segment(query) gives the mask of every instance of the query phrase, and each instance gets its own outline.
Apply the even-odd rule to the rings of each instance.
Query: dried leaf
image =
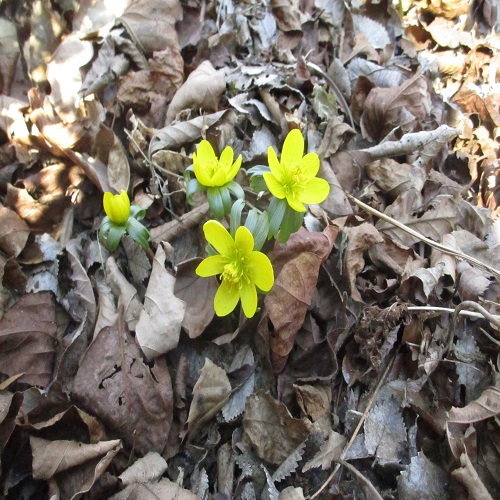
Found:
[[[301,461],[305,448],[305,441],[296,448],[278,468],[273,474],[272,477],[273,482],[279,482],[289,476],[294,472],[295,472],[298,466],[298,462]]]
[[[23,373],[19,381],[45,388],[52,380],[56,345],[56,312],[54,299],[48,291],[36,294],[26,294],[13,306],[8,310],[0,321],[0,371],[6,375],[11,376],[16,374]]]
[[[457,199],[448,195],[438,195],[433,201],[432,207],[425,211],[421,216],[415,215],[415,211],[419,208],[417,205],[419,199],[417,193],[414,189],[410,189],[398,197],[395,202],[386,209],[384,213],[389,216],[406,225],[412,229],[437,242],[441,242],[444,235],[450,233],[454,230],[456,224],[457,208]],[[391,238],[395,243],[409,248],[420,240],[387,222],[381,220],[376,225],[378,230]]]
[[[198,500],[198,496],[181,487],[176,483],[164,478],[162,478],[159,482],[151,484],[134,483],[128,486],[123,490],[110,497],[110,500],[129,500],[134,498],[144,500],[174,499],[177,500]]]
[[[129,269],[136,284],[142,284],[146,278],[150,277],[151,271],[151,264],[143,248],[138,245],[132,238],[125,236],[121,241],[127,255]]]
[[[180,263],[177,267],[177,277],[174,290],[175,296],[182,300],[186,305],[182,326],[190,338],[196,338],[203,333],[214,317],[215,313],[213,303],[215,295],[219,285],[216,277],[202,278],[195,274],[195,269],[202,259],[196,258]]]
[[[164,361],[156,361],[155,367],[151,369],[143,362],[141,353],[134,340],[127,331],[114,326],[105,328],[99,332],[83,356],[74,382],[73,397],[81,406],[99,417],[109,428],[114,430],[124,441],[136,448],[139,453],[154,451],[161,453],[166,446],[172,420],[173,398],[170,377]]]
[[[345,437],[331,429],[327,440],[320,448],[319,452],[303,466],[302,472],[306,472],[310,469],[320,467],[324,470],[328,470],[335,459],[339,458],[342,453],[347,441]]]
[[[0,229],[0,250],[8,256],[17,257],[25,246],[29,236],[30,230],[26,222],[13,211],[0,204],[0,219],[2,222]]]
[[[166,125],[170,124],[181,111],[185,109],[201,109],[209,111],[216,111],[218,103],[226,85],[224,72],[215,70],[210,61],[203,61],[189,76],[185,83],[178,89],[171,102],[167,112]]]
[[[271,345],[273,365],[276,371],[281,371],[294,344],[296,333],[302,325],[316,285],[320,266],[328,257],[339,229],[329,225],[322,233],[308,233],[302,229],[292,235],[286,244],[278,247],[271,259],[278,274],[273,288],[264,300],[269,314],[269,318],[274,327],[274,332],[271,337]]]
[[[225,371],[206,358],[199,377],[193,389],[193,399],[190,408],[187,424],[190,434],[195,433],[200,427],[204,423],[213,417],[222,407],[231,392],[231,385]]]
[[[115,440],[93,444],[86,444],[74,441],[51,441],[31,436],[30,441],[33,457],[33,477],[36,479],[42,479],[46,480],[50,479],[59,473],[111,452],[113,457],[118,452],[121,447],[121,440]]]
[[[419,72],[399,86],[387,89],[378,87],[371,90],[364,104],[364,109],[361,119],[361,129],[365,138],[376,142],[382,139],[394,128],[399,127],[405,132],[412,132],[415,128],[417,121],[423,120],[430,111],[430,99],[428,95],[426,81]]]
[[[457,423],[468,424],[481,421],[495,416],[500,413],[500,390],[495,387],[489,387],[483,391],[483,392],[479,398],[462,408],[452,407],[448,414],[448,422],[453,423]]]
[[[398,479],[398,495],[401,500],[417,500],[446,497],[447,487],[447,474],[439,467],[432,462],[420,451],[417,456],[412,457],[410,465],[401,474]]]
[[[18,413],[23,401],[23,394],[19,392],[13,394],[6,391],[5,392],[3,387],[0,391],[0,450],[4,450],[12,433],[16,427],[16,421]]]
[[[79,118],[78,107],[78,102],[79,98],[78,93],[82,84],[81,67],[85,65],[90,61],[94,54],[92,42],[81,40],[76,34],[71,34],[65,37],[54,53],[47,65],[47,79],[51,86],[51,91],[50,98],[58,115],[66,122],[74,122]]]
[[[136,461],[121,474],[120,474],[119,478],[125,486],[135,483],[148,483],[157,482],[162,476],[167,469],[167,463],[162,456],[155,452],[149,452],[144,457],[140,458]]]
[[[226,110],[217,112],[212,114],[200,116],[190,120],[169,125],[156,131],[150,142],[149,151],[150,156],[161,149],[174,150],[182,146],[187,143],[195,141],[201,137],[203,130],[219,122],[230,111]]]
[[[260,391],[248,397],[243,421],[244,439],[254,447],[261,458],[273,464],[281,464],[308,436],[311,430],[311,425],[307,419],[296,419],[291,416],[286,406],[275,399],[269,394]]]
[[[136,328],[136,338],[144,353],[149,360],[173,350],[179,342],[180,331],[185,311],[185,303],[174,295],[175,278],[165,269],[165,251],[159,244],[153,263],[153,267],[144,302],[144,308],[141,313]]]
[[[356,279],[358,274],[363,270],[365,263],[363,255],[369,248],[378,243],[382,243],[384,240],[382,236],[372,224],[364,223],[359,226],[344,229],[348,239],[347,247],[345,253],[344,267],[349,284],[352,298],[357,301],[362,301],[361,295],[356,286]]]

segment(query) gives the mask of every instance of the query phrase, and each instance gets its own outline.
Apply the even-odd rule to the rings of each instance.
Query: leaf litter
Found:
[[[0,482],[3,498],[22,498],[374,498],[499,497],[500,331],[499,190],[498,135],[500,120],[498,14],[489,3],[402,1],[397,7],[318,0],[307,2],[181,2],[177,1],[69,2],[3,2],[0,7],[0,73]],[[220,152],[229,144],[244,160],[238,179],[257,208],[261,200],[250,192],[246,169],[267,163],[267,146],[279,150],[288,131],[301,129],[310,150],[319,152],[321,177],[330,182],[330,194],[320,206],[310,205],[303,227],[285,243],[266,246],[277,280],[253,319],[217,318],[212,307],[218,279],[200,279],[194,272],[205,252],[201,226],[210,217],[203,193],[195,193],[195,206],[187,204],[183,175],[200,140],[207,139]],[[132,203],[144,209],[155,252],[150,258],[129,238],[112,254],[97,241],[104,191],[128,189]]]

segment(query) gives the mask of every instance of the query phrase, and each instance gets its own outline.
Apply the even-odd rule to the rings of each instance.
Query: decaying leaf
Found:
[[[52,381],[56,344],[56,309],[53,297],[50,292],[25,294],[17,303],[8,310],[0,321],[0,372],[9,376],[21,374],[20,381],[45,388]]]
[[[281,481],[293,473],[298,468],[298,463],[302,458],[304,451],[306,442],[304,442],[299,445],[275,471],[272,476],[272,480],[275,482],[279,482]]]
[[[72,397],[84,408],[96,415],[126,442],[135,446],[139,453],[154,451],[161,453],[166,446],[172,419],[172,390],[169,372],[164,361],[157,361],[151,370],[142,360],[142,355],[134,340],[126,330],[125,325],[103,328],[94,339],[81,360],[75,379]]]
[[[199,497],[188,490],[179,486],[177,483],[173,482],[163,477],[158,483],[133,483],[111,497],[110,500],[127,500],[133,498],[144,500],[157,500],[161,498],[174,498],[177,500],[197,500]]]
[[[318,453],[310,460],[306,463],[302,469],[302,473],[314,468],[320,467],[324,470],[328,470],[335,459],[339,458],[342,453],[347,441],[345,437],[338,433],[332,430],[329,435],[327,440],[321,447]]]
[[[201,425],[213,417],[220,410],[227,399],[231,391],[231,385],[227,376],[224,370],[220,368],[207,358],[196,383],[193,389],[193,400],[191,404],[187,422],[188,430],[192,434],[199,429]]]
[[[135,483],[149,483],[158,481],[160,479],[167,468],[167,463],[163,457],[155,452],[150,452],[135,462],[122,473],[119,477],[122,482],[125,486]]]
[[[152,359],[173,349],[177,346],[179,339],[181,326],[185,310],[185,303],[174,295],[175,278],[165,269],[165,251],[160,244],[156,253],[144,303],[144,308],[141,313],[136,328],[136,336],[141,348],[148,359]]]
[[[290,456],[293,452],[307,437],[311,430],[311,425],[307,419],[294,419],[284,404],[276,400],[269,394],[260,391],[248,397],[243,421],[244,439],[254,447],[260,457],[268,462],[275,464],[280,464]]]
[[[217,71],[209,61],[203,61],[196,70],[191,73],[186,81],[177,91],[171,102],[167,112],[166,125],[170,124],[174,120],[178,113],[185,109],[196,109],[200,108],[209,111],[216,111],[219,100],[225,88],[225,77],[224,72]]]

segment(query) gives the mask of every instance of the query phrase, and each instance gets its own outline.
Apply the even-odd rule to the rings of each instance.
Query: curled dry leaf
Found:
[[[159,244],[153,263],[153,267],[145,297],[144,306],[136,326],[136,338],[146,357],[150,360],[172,350],[178,345],[181,327],[185,312],[186,304],[174,295],[175,278],[165,268],[165,251]]]
[[[415,128],[417,121],[424,120],[430,110],[430,100],[425,80],[419,72],[415,76],[402,83],[399,87],[385,88],[376,87],[371,90],[364,104],[364,109],[361,119],[361,128],[365,138],[377,142],[385,137],[393,128],[400,127],[405,132],[412,132]]]
[[[222,407],[231,393],[231,385],[225,371],[207,358],[196,383],[193,389],[193,399],[190,408],[187,423],[188,430],[191,436],[199,429],[202,424],[206,422],[222,409]]]
[[[150,369],[142,360],[142,355],[137,345],[126,329],[114,326],[101,329],[83,356],[74,383],[72,398],[85,409],[96,415],[111,429],[130,445],[135,447],[140,454],[155,451],[161,453],[166,446],[172,420],[173,398],[170,376],[164,360],[157,361],[154,368]]]
[[[448,422],[455,423],[468,424],[481,421],[493,417],[500,414],[500,390],[495,387],[489,387],[483,391],[483,392],[479,398],[462,408],[452,407],[448,414]]]
[[[106,454],[112,452],[111,458],[118,452],[121,447],[121,440],[115,440],[93,444],[87,444],[74,441],[50,441],[32,436],[31,435],[30,440],[33,458],[33,478],[39,479],[49,480],[57,474]]]
[[[94,54],[92,42],[81,40],[76,34],[70,34],[64,38],[62,42],[58,47],[47,65],[47,79],[51,86],[51,91],[50,98],[59,117],[66,122],[73,122],[79,117],[78,109],[78,102],[79,98],[78,93],[82,84],[82,77],[80,68],[85,65],[90,61]]]
[[[332,461],[340,457],[347,442],[346,438],[340,434],[332,430],[331,429],[327,440],[320,448],[319,452],[303,466],[302,472],[305,472],[313,468],[321,467],[324,471],[330,468]]]
[[[162,478],[159,482],[150,484],[135,483],[128,486],[120,492],[112,496],[109,500],[129,500],[134,498],[144,500],[172,499],[179,500],[198,500],[198,496],[181,487],[176,483],[164,478]]]
[[[364,269],[365,261],[363,255],[368,250],[375,244],[385,242],[382,236],[372,224],[364,223],[359,226],[350,228],[343,228],[346,234],[348,239],[347,247],[345,253],[344,269],[349,283],[351,296],[355,300],[362,302],[361,295],[356,286],[356,277]]]
[[[7,443],[12,433],[16,427],[16,421],[18,413],[23,401],[23,394],[19,392],[13,394],[6,391],[0,390],[0,450],[4,450]]]
[[[122,473],[119,477],[122,482],[125,486],[135,483],[144,483],[157,482],[167,469],[167,463],[163,457],[156,452],[150,452],[135,462]]]
[[[177,267],[177,277],[174,290],[175,296],[182,300],[186,305],[186,309],[184,317],[182,321],[182,326],[186,331],[190,338],[195,338],[201,335],[214,317],[215,312],[213,305],[214,297],[219,285],[216,277],[202,278],[195,274],[195,269],[202,259],[196,258],[180,263]]]
[[[215,70],[215,69],[209,60],[202,62],[189,76],[184,84],[178,89],[171,102],[167,112],[166,125],[170,124],[174,120],[178,113],[185,109],[203,109],[209,111],[215,111],[226,86],[225,76],[224,72]]]
[[[312,427],[308,419],[297,419],[292,417],[284,404],[276,400],[269,394],[260,391],[248,397],[243,420],[244,440],[252,445],[262,459],[274,464],[280,464],[308,437]]]
[[[56,309],[54,300],[50,292],[25,294],[17,303],[8,310],[0,321],[0,372],[9,376],[24,373],[18,380],[28,384],[45,387],[52,381],[56,342]]]
[[[338,232],[338,228],[329,225],[322,233],[309,233],[303,229],[293,234],[285,245],[278,246],[271,257],[277,276],[274,286],[265,299],[266,306],[270,320],[275,328],[271,338],[271,346],[273,367],[278,372],[283,369],[289,354],[293,347],[296,333],[302,325],[308,308],[311,304],[312,295],[316,286],[320,267],[329,255]]]
[[[0,219],[2,222],[0,228],[0,250],[8,256],[17,257],[23,249],[27,242],[30,230],[26,222],[22,219],[13,211],[5,207],[0,204]]]
[[[178,0],[131,0],[124,12],[117,22],[125,26],[132,39],[140,48],[145,53],[164,50],[166,47],[178,45],[177,35],[174,24],[182,18],[182,8]]]

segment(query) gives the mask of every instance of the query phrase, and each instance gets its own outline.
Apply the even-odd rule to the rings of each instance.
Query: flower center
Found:
[[[284,174],[283,185],[284,191],[286,196],[293,194],[297,188],[300,188],[303,183],[304,183],[305,179],[299,166],[297,165],[293,165],[286,168]]]
[[[213,159],[206,164],[206,170],[210,178],[212,178],[217,170],[219,169],[219,162],[217,159]]]
[[[226,264],[225,263],[221,276],[223,281],[227,281],[232,284],[237,284],[241,287],[242,280],[246,279],[245,272],[246,263],[245,262],[245,257],[238,256]]]

